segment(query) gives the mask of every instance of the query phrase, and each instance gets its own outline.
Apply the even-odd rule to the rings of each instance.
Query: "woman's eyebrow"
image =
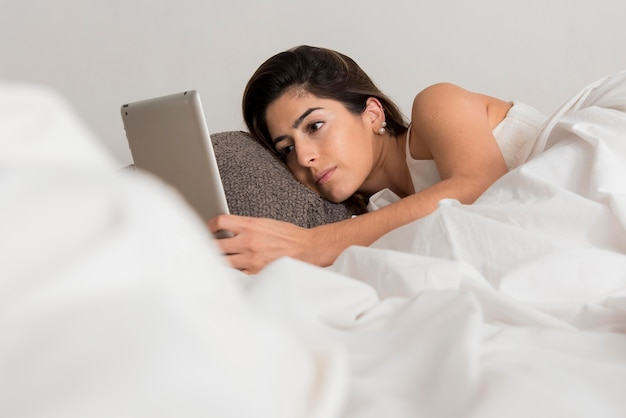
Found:
[[[277,144],[282,141],[288,138],[288,135],[282,135],[272,140],[273,145],[275,148]]]
[[[301,124],[305,118],[313,112],[317,110],[322,109],[321,107],[313,107],[315,108],[310,108],[308,109],[304,112],[296,119],[292,125],[292,129],[297,129]],[[281,141],[287,138],[289,136],[285,135],[281,135],[272,141],[274,146]]]
[[[302,122],[308,115],[317,110],[321,109],[321,107],[316,107],[314,108],[310,108],[308,109],[299,116],[294,122],[292,126],[292,128],[297,129]]]

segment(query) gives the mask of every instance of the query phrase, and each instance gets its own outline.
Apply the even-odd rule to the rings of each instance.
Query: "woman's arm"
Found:
[[[408,196],[382,209],[350,219],[309,229],[301,228],[291,224],[273,220],[224,215],[209,221],[209,229],[214,232],[224,228],[234,233],[234,237],[219,240],[219,245],[232,266],[248,273],[255,273],[271,261],[283,256],[287,256],[322,266],[330,265],[343,250],[352,245],[369,245],[388,232],[429,214],[435,210],[439,201],[445,198],[454,198],[463,203],[473,203],[491,184],[506,172],[504,160],[492,132],[493,126],[503,118],[510,105],[497,99],[469,92],[451,84],[439,84],[422,91],[415,99],[412,112],[412,126],[410,142],[410,150],[415,159],[434,159],[442,180],[433,186]]]
[[[423,191],[406,197],[384,208],[349,219],[308,229],[285,222],[270,219],[245,217],[233,215],[221,215],[208,222],[209,229],[213,232],[223,229],[231,231],[235,237],[217,240],[231,266],[248,273],[255,273],[275,259],[286,256],[302,260],[315,265],[326,266],[332,264],[340,253],[351,245],[368,246],[388,232],[429,214],[434,211],[441,199],[453,197],[466,202],[472,197],[465,193],[467,180],[459,178],[449,178]]]

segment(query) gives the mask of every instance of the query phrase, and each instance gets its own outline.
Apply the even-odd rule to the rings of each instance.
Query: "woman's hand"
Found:
[[[221,215],[207,222],[208,229],[214,234],[222,229],[231,232],[232,237],[215,240],[232,267],[249,274],[255,274],[269,263],[281,257],[286,256],[309,262],[316,263],[311,257],[315,234],[312,230],[299,227],[290,223],[264,218],[257,218],[232,215]]]

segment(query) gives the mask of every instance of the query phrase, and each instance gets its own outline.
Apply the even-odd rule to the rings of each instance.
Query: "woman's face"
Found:
[[[343,104],[335,100],[319,98],[310,94],[292,90],[285,93],[267,107],[266,116],[269,132],[276,149],[283,158],[296,179],[323,197],[333,202],[343,202],[359,190],[370,174],[374,164],[374,134],[370,117],[367,112],[357,115],[349,112]]]

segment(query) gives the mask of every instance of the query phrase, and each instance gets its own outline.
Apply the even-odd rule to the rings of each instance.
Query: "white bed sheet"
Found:
[[[152,178],[121,173],[106,163],[93,168],[85,158],[65,159],[62,152],[38,154],[30,162],[17,143],[0,136],[0,145],[17,157],[2,159],[0,226],[0,416],[96,416],[417,417],[553,417],[626,417],[626,74],[621,74],[590,85],[555,114],[529,155],[530,161],[501,179],[475,204],[467,207],[449,199],[434,214],[387,234],[369,248],[349,247],[330,268],[319,268],[286,258],[276,261],[252,278],[225,267],[201,223],[173,192]],[[29,141],[30,153],[41,149]],[[87,141],[80,133],[73,140]]]

